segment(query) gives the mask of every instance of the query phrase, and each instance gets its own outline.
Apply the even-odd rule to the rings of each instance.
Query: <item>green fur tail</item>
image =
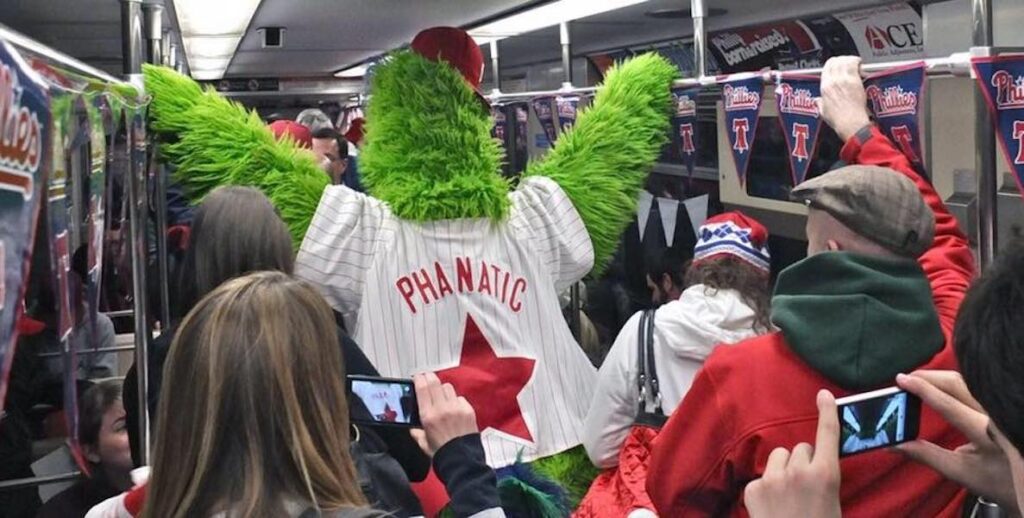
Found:
[[[593,243],[595,258],[594,275],[600,274],[615,251],[624,228],[634,217],[637,197],[666,139],[671,106],[670,83],[677,75],[677,69],[665,59],[654,54],[643,54],[617,66],[608,72],[604,85],[597,91],[593,106],[581,111],[573,128],[561,136],[553,150],[541,161],[530,165],[525,176],[546,176],[556,181],[567,194],[583,220]]]
[[[498,491],[502,507],[507,515],[517,517],[557,518],[567,516],[567,512],[563,509],[548,495],[524,482],[514,478],[506,478],[499,481],[498,486]]]
[[[166,142],[160,149],[163,157],[176,166],[175,177],[187,190],[192,200],[197,201],[220,185],[243,185],[256,187],[268,196],[289,228],[295,248],[300,245],[324,190],[331,181],[315,162],[312,154],[300,149],[291,141],[277,141],[256,113],[228,100],[214,92],[203,92],[195,82],[167,68],[146,66],[144,70],[147,90],[154,98],[151,107],[152,127]]]
[[[531,467],[539,474],[559,484],[567,493],[572,506],[578,505],[600,472],[591,462],[582,446],[577,447],[559,454],[537,460],[531,463]]]
[[[502,157],[500,145],[490,136],[491,124],[489,115],[458,72],[446,63],[435,63],[409,51],[400,51],[376,69],[371,86],[372,95],[367,108],[366,144],[359,157],[361,179],[373,196],[388,203],[394,214],[403,219],[415,221],[467,218],[503,219],[509,210],[508,184],[499,174]]]

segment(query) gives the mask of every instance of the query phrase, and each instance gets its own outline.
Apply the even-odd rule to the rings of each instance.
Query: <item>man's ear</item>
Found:
[[[828,251],[835,252],[842,251],[842,248],[838,242],[832,239],[828,239],[826,243],[826,247]]]

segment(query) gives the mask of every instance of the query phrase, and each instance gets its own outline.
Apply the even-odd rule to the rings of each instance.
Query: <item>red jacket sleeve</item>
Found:
[[[935,214],[936,228],[933,244],[918,260],[929,280],[940,322],[947,337],[951,336],[956,314],[967,289],[976,272],[974,258],[967,239],[959,229],[957,222],[929,182],[916,173],[908,159],[875,126],[869,139],[862,143],[854,137],[847,141],[841,152],[841,158],[848,163],[883,166],[896,170],[911,179],[918,187],[925,201]]]
[[[660,432],[654,445],[646,488],[660,516],[721,516],[738,498],[732,478],[733,468],[732,447],[735,442],[735,425],[730,412],[723,408],[717,396],[719,392],[710,369],[714,361],[714,354],[698,374],[683,401]]]

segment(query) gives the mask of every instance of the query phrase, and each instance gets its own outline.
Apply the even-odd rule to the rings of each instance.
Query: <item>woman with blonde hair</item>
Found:
[[[144,497],[141,516],[162,518],[322,516],[350,518],[381,515],[366,504],[349,451],[349,410],[345,394],[345,368],[337,344],[331,310],[314,289],[280,272],[261,272],[228,281],[203,298],[184,319],[171,347],[165,371],[165,389],[176,396],[160,398],[151,475],[143,497],[130,493],[119,502],[101,504],[90,516],[138,515],[133,508]],[[486,465],[473,409],[432,374],[415,378],[426,447],[434,456],[434,468],[447,487],[459,516],[500,517],[495,475]]]

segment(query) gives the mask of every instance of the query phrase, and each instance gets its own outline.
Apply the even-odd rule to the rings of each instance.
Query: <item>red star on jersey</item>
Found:
[[[478,425],[481,431],[490,428],[533,442],[533,438],[523,417],[517,397],[531,377],[534,369],[535,360],[516,357],[498,357],[472,317],[467,315],[467,319],[459,366],[438,371],[437,375],[443,382],[452,384],[458,394],[466,398],[476,412]]]

